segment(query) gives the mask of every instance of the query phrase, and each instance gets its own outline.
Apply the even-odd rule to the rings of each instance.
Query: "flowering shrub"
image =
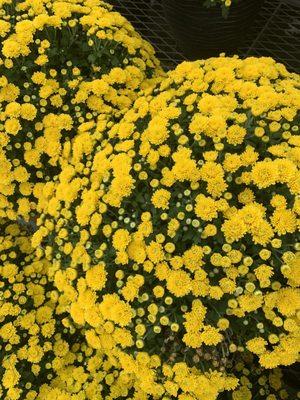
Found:
[[[182,63],[154,88],[138,98],[120,120],[104,126],[100,135],[77,136],[56,181],[46,182],[37,204],[38,228],[31,239],[37,258],[49,260],[48,274],[58,291],[60,312],[68,313],[75,327],[83,330],[88,346],[106,355],[119,371],[107,383],[117,381],[118,391],[106,398],[159,399],[177,398],[181,400],[229,398],[233,400],[295,398],[295,394],[284,383],[282,368],[298,361],[300,340],[299,241],[300,188],[299,161],[299,75],[288,73],[284,67],[269,58],[252,58],[244,59],[220,57],[202,61]]]
[[[211,7],[216,5],[219,4],[221,5],[223,10],[226,12],[232,3],[232,0],[206,0],[203,2],[205,7]]]
[[[69,351],[69,347],[78,340],[78,336],[71,335],[64,325],[65,314],[55,315],[57,307],[57,298],[53,284],[48,281],[46,271],[49,263],[47,260],[35,261],[30,244],[30,238],[20,231],[18,225],[1,223],[0,254],[2,263],[0,270],[2,299],[0,316],[1,320],[0,336],[1,358],[0,376],[1,380],[0,389],[1,397],[15,399],[22,398],[26,399],[35,398],[33,395],[37,385],[48,381],[54,375],[55,371],[67,367],[73,360]]]
[[[205,8],[217,7],[221,7],[222,13],[223,18],[227,18],[230,12],[230,8],[235,5],[239,6],[240,1],[241,2],[247,3],[246,2],[245,0],[202,0],[202,6],[207,7]],[[262,4],[264,0],[258,0],[257,3],[262,2]],[[253,5],[255,0],[251,0]]]
[[[293,74],[270,58],[213,58],[206,61],[185,62],[166,75],[160,68],[152,47],[139,36],[128,22],[108,5],[98,0],[45,1],[41,0],[0,0],[0,352],[0,397],[4,400],[109,400],[121,398],[136,400],[295,399],[300,396],[286,380],[287,371],[299,360],[300,338],[300,260],[299,227],[300,203],[299,75]]]
[[[100,1],[81,0],[69,2],[51,1],[47,3],[39,1],[14,2],[10,0],[1,1],[0,33],[0,100],[1,104],[0,123],[1,138],[0,145],[0,166],[5,173],[0,183],[0,216],[14,219],[18,216],[28,219],[31,211],[35,208],[35,198],[40,196],[45,181],[52,180],[60,171],[61,159],[67,157],[71,141],[78,132],[87,134],[94,125],[99,133],[107,120],[116,121],[137,97],[139,91],[151,84],[153,78],[162,74],[152,46],[143,40],[123,16],[111,10],[111,7]]]
[[[56,288],[48,278],[49,260],[36,260],[30,244],[30,236],[16,224],[1,222],[0,255],[2,263],[0,269],[0,319],[1,323],[0,332],[0,352],[1,356],[0,377],[0,394],[2,399],[25,399],[32,400],[37,398],[42,400],[65,399],[63,400],[101,399],[103,394],[111,389],[112,393],[121,393],[127,388],[122,385],[122,377],[115,379],[119,367],[114,363],[113,359],[109,360],[101,351],[93,349],[85,344],[84,337],[72,324],[67,314],[63,311]]]

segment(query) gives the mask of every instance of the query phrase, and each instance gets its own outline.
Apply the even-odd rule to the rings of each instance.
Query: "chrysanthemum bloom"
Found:
[[[1,170],[0,195],[0,216],[14,219],[21,217],[28,220],[43,189],[43,183],[52,180],[61,170],[60,164],[69,157],[70,143],[76,136],[80,136],[82,153],[89,154],[89,149],[84,137],[92,132],[99,138],[106,124],[118,120],[124,112],[130,108],[141,89],[150,86],[162,73],[151,45],[142,39],[125,18],[101,1],[54,1],[47,2],[33,1],[17,2],[5,1],[0,4],[1,10],[0,21],[4,27],[0,39],[0,99],[1,107],[0,120],[1,124],[0,159]]]
[[[113,348],[123,348],[130,356],[130,368],[123,359],[124,369],[136,372],[135,360],[141,355],[160,357],[154,371],[148,371],[135,389],[141,398],[160,398],[173,396],[179,399],[216,399],[221,391],[232,390],[233,400],[251,398],[251,384],[255,397],[271,400],[281,387],[281,372],[263,370],[292,364],[298,360],[300,295],[297,282],[288,271],[295,269],[299,221],[299,111],[299,76],[288,73],[284,67],[269,58],[252,58],[244,59],[220,57],[205,61],[187,62],[180,65],[149,93],[139,98],[119,123],[105,129],[107,140],[99,141],[92,158],[73,158],[64,168],[57,181],[46,184],[39,206],[43,213],[38,222],[40,227],[33,237],[33,246],[38,247],[37,255],[55,261],[51,273],[74,322],[91,330],[98,338],[87,336],[90,345],[107,350],[102,318],[109,326],[114,341]],[[256,382],[256,372],[248,378],[247,367],[265,376],[274,374],[278,379],[278,387],[268,378]],[[241,378],[239,388],[234,376]],[[75,290],[76,300],[71,296]]]

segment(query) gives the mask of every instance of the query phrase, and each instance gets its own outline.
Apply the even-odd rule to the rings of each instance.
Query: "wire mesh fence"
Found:
[[[240,54],[244,56],[254,55],[255,56],[270,56],[279,62],[283,62],[290,71],[300,72],[300,0],[299,0],[299,7],[287,2],[272,0],[268,0],[265,4],[253,27],[257,31],[257,35],[253,42],[248,44],[246,48],[240,50]]]
[[[248,40],[243,48],[238,49],[236,53],[242,57],[251,56],[269,56],[282,63],[291,71],[300,73],[300,0],[266,0],[262,9],[256,20],[251,27],[249,35],[253,40]],[[111,4],[129,20],[145,39],[152,43],[163,66],[167,69],[172,68],[185,59],[177,44],[172,32],[164,16],[160,0],[110,0]]]

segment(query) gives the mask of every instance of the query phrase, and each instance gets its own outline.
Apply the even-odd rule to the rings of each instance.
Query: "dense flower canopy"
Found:
[[[139,91],[151,85],[153,78],[157,79],[162,73],[151,45],[141,38],[125,18],[100,1],[87,1],[66,2],[54,1],[24,1],[17,4],[11,1],[2,1],[0,24],[1,39],[0,44],[0,98],[1,106],[0,119],[1,123],[0,160],[1,169],[6,172],[1,180],[0,209],[0,216],[14,219],[18,216],[28,219],[35,206],[35,198],[40,196],[45,181],[53,179],[60,171],[61,159],[67,157],[70,145],[77,132],[85,132],[97,125],[99,132],[107,121],[115,121],[128,109],[137,97]]]
[[[0,398],[4,400],[217,400],[294,400],[300,396],[287,378],[290,369],[299,360],[300,340],[300,251],[299,230],[300,200],[300,138],[299,134],[300,78],[270,58],[220,57],[180,64],[175,70],[165,73],[160,67],[151,45],[142,39],[126,19],[101,0],[0,0]],[[227,8],[231,2],[221,2]]]
[[[220,57],[204,61],[186,62],[177,67],[149,93],[139,97],[133,106],[120,121],[103,129],[100,139],[91,135],[76,139],[72,152],[56,182],[47,182],[37,208],[41,215],[32,242],[38,257],[45,257],[53,264],[49,273],[60,293],[61,305],[76,325],[87,329],[85,334],[88,345],[109,354],[120,349],[135,359],[145,352],[160,359],[159,366],[139,386],[141,398],[160,398],[164,392],[181,399],[215,399],[220,391],[235,389],[231,395],[234,400],[251,398],[251,386],[259,398],[273,400],[275,396],[265,378],[257,382],[270,388],[255,388],[256,378],[249,380],[246,365],[275,375],[280,383],[281,372],[275,367],[291,365],[297,361],[299,352],[299,216],[300,212],[299,137],[299,76],[288,73],[284,67],[269,58],[251,58],[245,59]],[[180,372],[187,384],[181,385],[176,374]],[[192,366],[197,368],[197,377],[187,370]],[[82,139],[90,151],[82,152]],[[234,377],[241,378],[238,388]],[[106,335],[108,325],[110,334],[109,342]]]
[[[30,237],[20,230],[17,224],[5,224],[1,222],[0,255],[2,263],[0,270],[2,296],[5,301],[1,306],[0,316],[1,320],[0,337],[1,357],[0,378],[1,376],[0,392],[2,398],[35,398],[31,389],[48,381],[58,372],[75,361],[75,357],[68,351],[72,346],[76,346],[76,341],[80,339],[73,328],[73,335],[68,328],[66,314],[56,314],[58,299],[53,283],[48,282],[47,269],[50,263],[46,260],[35,261],[33,249],[30,244]]]

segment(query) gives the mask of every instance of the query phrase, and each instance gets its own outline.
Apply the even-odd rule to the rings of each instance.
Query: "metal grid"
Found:
[[[300,0],[299,0],[299,7],[283,1],[273,0],[267,0],[259,16],[253,27],[258,33],[253,42],[248,44],[247,48],[241,49],[240,54],[244,56],[270,56],[279,62],[283,63],[291,71],[300,73]]]
[[[260,14],[251,29],[253,34],[249,33],[249,37],[255,38],[252,42],[248,40],[247,46],[240,49],[236,53],[242,57],[251,56],[271,56],[277,61],[283,63],[291,71],[300,73],[300,0],[292,0],[296,2],[299,1],[299,7],[288,3],[288,0],[266,0]],[[157,0],[109,0],[115,9],[127,18],[146,40],[152,43],[163,66],[167,69],[173,68],[179,63],[186,59],[178,48],[170,28],[164,17],[161,2]]]
[[[115,8],[115,9],[127,18],[142,36],[152,44],[156,51],[157,56],[160,60],[162,64],[166,69],[170,69],[184,60],[185,58],[177,47],[176,42],[169,27],[167,22],[164,17],[162,7],[159,1],[154,0],[111,0],[109,1]]]

